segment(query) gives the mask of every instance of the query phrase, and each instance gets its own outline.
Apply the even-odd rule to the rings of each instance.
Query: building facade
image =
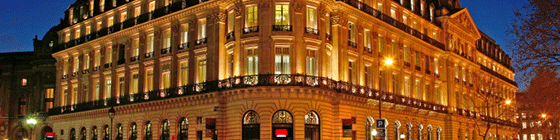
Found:
[[[385,139],[399,139],[402,135],[406,139],[480,139],[485,136],[491,139],[513,139],[519,127],[514,118],[516,108],[499,104],[506,100],[514,100],[517,89],[510,58],[489,38],[477,29],[466,8],[462,8],[457,0],[442,1],[420,0],[335,0],[201,0],[79,0],[67,10],[54,56],[57,61],[55,108],[50,110],[48,123],[60,139],[216,139],[225,140],[248,139],[310,139],[314,140],[347,139],[372,140],[376,131],[375,119],[386,118]],[[487,124],[499,132],[481,135]],[[110,119],[107,112],[111,106],[116,110],[116,118]]]
[[[30,139],[32,134],[34,138],[41,137],[40,132],[52,132],[52,128],[48,127],[44,127],[46,124],[48,110],[54,107],[54,100],[56,67],[55,65],[56,61],[52,56],[52,48],[58,40],[56,31],[60,30],[54,27],[40,41],[37,37],[33,39],[34,45],[34,51],[24,52],[20,52],[0,53],[0,96],[3,96],[0,99],[0,139],[6,140],[19,139]],[[27,124],[26,120],[32,118],[37,119],[37,123],[34,128]],[[39,130],[36,128],[44,128]]]

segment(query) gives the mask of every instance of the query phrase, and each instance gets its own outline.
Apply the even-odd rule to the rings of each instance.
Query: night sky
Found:
[[[36,34],[41,39],[48,30],[59,23],[59,19],[64,17],[64,12],[75,0],[0,0],[0,29],[0,52],[29,51],[33,51],[33,39]],[[508,37],[505,32],[510,27],[509,25],[514,17],[513,11],[520,8],[528,2],[524,0],[460,0],[461,6],[468,9],[478,29],[484,32],[496,41],[506,53],[511,54],[511,52],[508,48]]]

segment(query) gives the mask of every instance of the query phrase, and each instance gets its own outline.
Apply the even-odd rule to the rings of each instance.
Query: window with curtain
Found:
[[[165,119],[161,122],[161,139],[159,140],[170,140],[170,124],[169,120]]]
[[[145,86],[146,91],[145,92],[153,91],[153,77],[154,79],[153,73],[153,69],[149,69],[147,70],[146,71],[146,79],[145,83],[146,87]]]
[[[256,5],[251,5],[246,7],[246,20],[245,27],[254,27],[258,26],[258,6]]]
[[[306,17],[307,15],[306,20],[307,26],[305,27],[313,29],[317,29],[317,12],[316,8],[311,6],[307,6],[306,13],[307,11]]]
[[[205,39],[206,37],[206,27],[207,25],[206,18],[202,19],[201,18],[198,22],[198,37],[199,41],[201,39]]]
[[[275,50],[275,74],[290,74],[290,62],[289,47],[276,47]]]
[[[290,25],[289,5],[290,4],[276,4],[275,9],[275,25]]]
[[[144,138],[145,136],[144,140],[152,140],[152,125],[150,121],[147,121],[145,125],[145,133],[144,133],[145,135]]]
[[[167,89],[170,88],[171,84],[171,79],[170,64],[163,64],[162,67],[162,75],[161,80],[163,89]]]
[[[188,83],[188,69],[189,71],[188,65],[188,61],[182,61],[184,62],[180,62],[180,84],[178,85],[187,85]]]
[[[137,126],[135,122],[132,122],[130,128],[130,136],[129,140],[137,140]]]
[[[184,117],[180,119],[179,126],[179,140],[188,140],[188,119]]]
[[[201,83],[206,82],[206,65],[207,63],[205,58],[203,59],[198,60],[197,78],[197,83]]]
[[[317,59],[317,51],[315,50],[309,50],[308,48],[306,58],[306,75],[314,76],[318,76]]]
[[[105,99],[111,98],[112,94],[111,92],[112,90],[112,82],[111,78],[107,77],[106,78],[105,93]]]
[[[257,75],[258,73],[258,49],[256,48],[250,48],[252,49],[247,49],[247,75]]]

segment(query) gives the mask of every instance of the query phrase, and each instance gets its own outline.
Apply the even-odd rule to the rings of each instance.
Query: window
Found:
[[[325,33],[330,35],[331,25],[330,21],[330,17],[331,16],[327,15],[325,17],[325,22],[326,26],[325,24],[326,28],[325,26],[326,30],[325,28]]]
[[[126,89],[125,84],[125,79],[124,75],[122,76],[120,76],[119,79],[119,83],[118,87],[119,85],[118,90],[119,88],[118,93],[119,91],[118,95],[117,93],[118,97],[124,97],[125,91],[125,87]]]
[[[433,126],[429,125],[427,127],[427,140],[433,140],[433,136],[432,127]]]
[[[255,48],[251,49],[247,49],[247,75],[257,75],[258,73],[258,58],[257,49]]]
[[[77,136],[76,135],[76,131],[73,127],[70,132],[69,140],[76,140]]]
[[[127,18],[127,12],[122,12],[120,16],[120,22],[123,23]]]
[[[355,34],[356,32],[355,33],[356,29],[354,28],[356,28],[354,23],[350,22],[348,24],[348,40],[351,42],[356,42]]]
[[[420,53],[417,51],[415,51],[415,65],[416,67],[420,67],[421,62],[420,61]]]
[[[365,66],[364,69],[364,78],[365,82],[364,80],[365,86],[366,86],[370,88],[374,88],[373,87],[372,83],[371,66]]]
[[[22,78],[21,80],[21,84],[22,86],[26,86],[27,84],[27,78]]]
[[[197,79],[197,83],[201,83],[206,82],[206,63],[207,65],[206,59],[201,59],[199,60],[198,60]]]
[[[139,76],[138,72],[134,72],[133,74],[132,72],[132,79],[130,83],[131,84],[130,88],[132,88],[128,90],[130,90],[130,93],[128,93],[132,95],[138,93],[138,88]]]
[[[317,52],[316,50],[307,50],[306,65],[306,75],[314,76],[318,76],[317,60],[316,56]]]
[[[461,72],[462,74],[462,78],[463,82],[466,82],[466,72],[465,68],[462,68]]]
[[[319,140],[320,138],[320,121],[319,116],[315,111],[311,111],[306,115],[305,116],[305,121],[304,119],[305,125],[305,140]]]
[[[149,3],[148,11],[150,12],[153,12],[155,9],[155,0]]]
[[[425,91],[424,95],[425,95],[424,101],[425,100],[429,102],[433,102],[432,99],[432,94],[430,90],[431,87],[429,83],[425,83]]]
[[[435,92],[436,96],[435,94],[436,98],[435,96],[436,100],[436,103],[439,104],[443,104],[442,96],[440,91],[440,87],[439,86],[435,86]]]
[[[45,110],[47,111],[52,108],[53,108],[53,101],[55,101],[51,99],[54,99],[53,92],[54,94],[54,89],[52,88],[48,88],[45,93],[45,99],[49,99],[51,101],[47,101],[45,104]]]
[[[136,18],[140,16],[141,14],[141,6],[139,6],[135,8],[134,11],[134,17]]]
[[[75,32],[74,39],[79,39],[81,36],[81,30],[79,29],[78,28]]]
[[[382,3],[378,3],[377,6],[377,10],[381,11],[382,13],[383,11],[383,4]]]
[[[260,117],[257,112],[253,111],[254,110],[249,110],[243,115],[243,119],[242,134],[243,140],[260,140]]]
[[[179,85],[187,85],[188,83],[188,61],[184,61],[180,63],[180,81]]]
[[[135,57],[139,56],[139,39],[137,38],[135,38],[132,43],[132,56]]]
[[[149,34],[147,38],[147,44],[146,53],[151,54],[149,53],[153,53],[154,45],[154,34]]]
[[[26,98],[22,97],[20,97],[19,100],[19,106],[18,111],[19,115],[25,115],[26,113]],[[67,96],[67,92],[65,89],[65,97],[63,98],[67,98],[68,94]],[[68,104],[66,103],[62,106],[66,106]],[[63,101],[66,99],[61,100]]]
[[[368,116],[365,123],[365,128],[366,140],[375,140],[374,136],[371,132],[376,129],[375,128],[373,124],[375,123],[375,122],[372,117]]]
[[[105,51],[105,56],[106,64],[111,63],[112,63],[112,47],[107,47]]]
[[[180,119],[179,126],[179,140],[188,140],[188,119],[183,117],[183,118]]]
[[[290,25],[289,4],[276,4],[275,9],[275,24],[273,25]]]
[[[405,96],[407,97],[411,97],[411,91],[410,87],[411,89],[411,82],[410,84],[411,80],[410,82],[411,79],[410,78],[405,76]]]
[[[227,26],[228,24],[227,28],[228,26],[227,30],[228,28],[228,33],[230,33],[234,31],[235,21],[235,16],[233,11],[232,11],[228,13],[228,16],[227,21],[228,19]]]
[[[317,29],[317,12],[315,7],[307,6],[307,11],[306,9],[307,15],[306,21],[307,25],[306,27],[314,29]]]
[[[145,135],[144,138],[145,136],[144,140],[152,140],[152,125],[150,121],[147,121],[144,128],[145,128],[145,133],[144,133]]]
[[[438,59],[434,58],[434,73],[439,76],[439,66]]]
[[[74,62],[73,67],[73,73],[75,73],[79,71],[79,67],[80,61],[78,56],[77,56],[73,58],[73,64]]]
[[[88,96],[89,90],[89,85],[88,83],[84,83],[82,86],[82,92],[80,96],[84,96],[86,98],[82,100],[84,101],[82,102],[86,102],[89,101],[89,94]]]
[[[423,99],[422,95],[421,90],[420,80],[415,80],[415,85],[414,85],[415,87],[416,99]]]
[[[356,62],[353,61],[355,60],[349,60],[348,63],[348,82],[352,84],[356,84],[357,82],[356,83],[357,78],[356,73]]]
[[[437,131],[436,133],[437,137],[437,140],[441,140],[442,138],[441,139],[441,134],[442,128],[440,127],[438,127],[436,131]]]
[[[86,33],[84,34],[89,35],[91,34],[91,26],[90,25],[86,25]]]
[[[429,71],[430,67],[430,60],[431,60],[429,56],[427,55],[425,55],[425,60],[424,58],[425,64],[424,62],[425,66],[424,69],[427,71]]]
[[[228,52],[227,59],[227,77],[233,77],[234,75],[234,54],[233,50],[230,52]]]
[[[385,38],[384,37],[379,35],[378,38],[378,52],[381,53],[384,51]]]
[[[400,126],[401,128],[401,124],[400,121],[396,120],[398,121],[395,121],[394,126],[394,139],[396,140],[400,140],[401,131]]]
[[[123,128],[122,123],[121,125],[120,123],[116,125],[117,133],[116,140],[123,140]]]
[[[114,22],[114,18],[111,14],[107,21],[107,27],[112,27]]]
[[[396,13],[395,10],[391,9],[390,12],[390,14],[393,19],[397,19],[396,17]]]
[[[162,67],[162,72],[161,79],[162,87],[163,89],[167,89],[171,87],[171,77],[170,68],[170,64],[163,64]]]
[[[200,19],[198,22],[198,39],[202,39],[206,38],[206,19],[204,18],[205,19]]]
[[[83,61],[84,65],[83,68],[84,70],[88,70],[89,68],[90,62],[90,58],[89,53],[85,53],[83,57]]]
[[[458,80],[459,78],[458,66],[456,63],[454,66],[454,71],[455,79]]]
[[[168,48],[172,47],[171,46],[171,36],[170,29],[168,29],[164,31],[163,34],[163,49]]]
[[[105,93],[105,97],[104,95],[105,99],[106,99],[110,98],[112,94],[111,93],[111,87],[112,83],[111,78],[107,77],[106,78]]]
[[[165,119],[164,119],[161,124],[161,139],[159,140],[170,140],[170,124],[169,120]]]
[[[65,42],[70,42],[70,33],[67,33],[65,37]]]
[[[378,76],[379,84],[379,90],[382,91],[387,91],[387,86],[386,84],[387,80],[385,75],[385,71],[383,70],[379,70],[379,78]]]
[[[129,140],[137,140],[137,126],[135,122],[132,122],[130,128],[130,136]]]
[[[92,140],[98,140],[98,131],[96,126],[93,126],[92,129],[91,134],[92,132]]]
[[[94,54],[94,60],[95,58],[94,63],[94,67],[96,67],[100,65],[101,59],[100,54],[100,50],[96,50]]]
[[[290,74],[290,62],[289,47],[276,47],[275,50],[275,74]]]
[[[273,139],[279,139],[277,138],[284,139],[293,139],[293,119],[291,113],[288,113],[290,112],[284,110],[280,110],[280,111],[275,112],[272,117],[272,129]]]
[[[76,85],[73,85],[72,88],[72,96],[71,94],[72,98],[72,102],[71,100],[72,105],[74,105],[78,103],[78,89]]]
[[[96,82],[95,85],[94,96],[94,100],[97,101],[100,99],[100,82]]]
[[[184,44],[188,42],[188,24],[184,24],[186,25],[182,25],[181,28],[181,43]]]
[[[258,26],[258,13],[258,9],[256,5],[253,5],[246,7],[247,8],[246,19],[245,27],[254,27]]]
[[[400,90],[398,82],[398,76],[397,74],[393,74],[392,77],[392,85],[393,89],[392,92],[396,94],[399,93],[399,88]],[[400,93],[399,95],[401,95]]]
[[[104,12],[105,2],[105,0],[100,0],[99,9],[100,12]]]
[[[110,135],[111,131],[110,133],[109,126],[107,125],[106,124],[103,128],[104,136],[103,140],[111,140]]]
[[[370,52],[371,50],[371,31],[366,29],[364,32],[364,47],[369,49]]]
[[[145,88],[145,92],[153,91],[153,69],[148,69],[150,70],[146,70],[146,75]]]
[[[410,48],[408,46],[404,46],[404,50],[403,53],[404,57],[404,61],[407,63],[410,63]]]

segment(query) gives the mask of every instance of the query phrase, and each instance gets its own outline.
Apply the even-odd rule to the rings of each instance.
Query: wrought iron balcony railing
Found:
[[[204,44],[207,43],[207,38],[205,37],[197,40],[196,40],[195,44],[198,45]]]
[[[290,25],[273,25],[272,30],[275,31],[292,31],[292,26]]]
[[[244,27],[243,32],[243,34],[254,33],[259,31],[259,26],[253,26],[251,27]]]
[[[305,27],[305,33],[314,34],[315,35],[319,35],[319,30],[315,28],[307,27]]]
[[[183,43],[178,46],[178,50],[186,49],[189,48],[189,44],[190,43],[187,42]]]

